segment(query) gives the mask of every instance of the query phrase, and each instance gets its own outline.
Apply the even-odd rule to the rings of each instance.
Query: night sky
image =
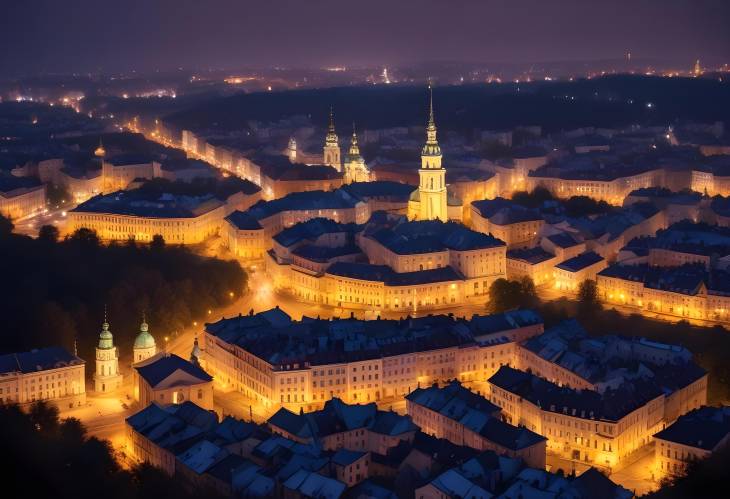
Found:
[[[0,4],[0,77],[32,72],[113,71],[189,68],[236,68],[252,66],[398,65],[433,61],[508,62],[524,63],[549,61],[618,59],[629,49],[635,59],[658,59],[683,65],[700,56],[704,61],[725,62],[730,58],[730,0],[513,0],[507,1],[471,0],[290,0],[3,0]]]

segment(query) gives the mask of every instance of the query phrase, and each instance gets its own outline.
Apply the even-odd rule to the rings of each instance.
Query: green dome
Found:
[[[109,324],[105,321],[102,326],[102,331],[99,337],[99,341],[98,346],[99,349],[110,349],[114,347],[113,342],[113,338],[112,334],[109,329]]]
[[[147,323],[143,322],[140,328],[140,332],[135,339],[133,347],[135,349],[142,349],[155,347],[156,345],[154,338],[149,332]]]

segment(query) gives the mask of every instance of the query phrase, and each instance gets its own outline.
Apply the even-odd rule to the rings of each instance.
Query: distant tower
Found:
[[[324,159],[323,163],[334,168],[338,171],[342,171],[341,162],[341,153],[338,141],[338,137],[335,130],[333,110],[330,107],[329,121],[329,125],[324,147]]]
[[[357,137],[354,124],[353,125],[353,131],[350,148],[344,164],[344,179],[345,183],[360,182],[370,182],[370,173],[361,154],[360,154]]]
[[[694,66],[693,72],[694,76],[701,76],[703,72],[702,69],[699,58],[697,59]]]
[[[287,150],[289,160],[291,163],[295,163],[297,159],[297,146],[295,138],[292,136],[289,140]]]
[[[155,338],[150,334],[148,324],[147,325],[144,315],[140,327],[140,331],[135,340],[133,346],[133,364],[141,362],[157,354]]]
[[[101,138],[100,138],[98,147],[95,149],[94,154],[97,158],[103,159],[105,157],[106,153],[105,148],[104,150],[103,144]]]
[[[431,85],[429,83],[429,117],[426,129],[426,142],[422,150],[421,157],[422,166],[419,170],[418,204],[419,206],[418,213],[411,214],[411,218],[419,220],[440,220],[444,222],[448,221],[447,202],[446,171],[442,166],[442,153],[436,137],[437,131],[434,118],[433,103],[433,94]]]
[[[113,337],[110,331],[105,312],[104,322],[102,326],[102,331],[99,337],[99,342],[96,351],[96,369],[93,377],[94,379],[95,391],[104,393],[111,392],[121,387],[123,378],[119,371],[118,360],[118,352],[113,343]]]
[[[197,335],[194,340],[194,343],[190,358],[190,362],[199,367],[201,367],[200,360],[201,356],[201,352],[198,341]]]

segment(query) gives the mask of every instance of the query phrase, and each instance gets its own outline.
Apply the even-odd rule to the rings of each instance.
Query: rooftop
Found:
[[[578,272],[590,266],[598,263],[605,259],[593,251],[588,251],[564,261],[555,267],[571,272]]]
[[[540,246],[535,246],[537,247],[526,249],[518,249],[508,250],[506,254],[508,259],[519,260],[527,263],[531,265],[535,265],[555,257],[556,256],[543,250]]]
[[[96,196],[82,203],[70,212],[83,213],[102,213],[157,218],[192,218],[200,216],[217,208],[223,206],[223,202],[216,198],[212,194],[198,197],[184,196],[175,196],[171,194],[164,194],[152,197],[136,190],[127,191],[119,191],[109,194]]]
[[[730,435],[730,407],[701,407],[679,417],[674,423],[653,436],[656,438],[709,451],[713,450]]]
[[[18,372],[19,373],[28,373],[79,365],[84,365],[84,360],[72,354],[62,347],[53,346],[26,352],[14,353],[0,355],[0,373],[7,374]]]
[[[268,421],[268,425],[276,427],[305,440],[318,440],[329,435],[357,429],[366,429],[379,434],[394,436],[417,431],[418,427],[412,423],[410,417],[387,411],[380,411],[374,402],[365,405],[345,403],[337,397],[325,402],[323,409],[303,414],[296,414],[285,408],[279,409]],[[346,456],[348,459],[360,457]]]
[[[527,429],[513,426],[502,421],[499,417],[501,409],[485,398],[465,388],[458,381],[453,381],[441,389],[436,385],[426,388],[418,388],[405,397],[413,404],[418,404],[457,422],[489,440],[507,449],[517,450],[534,445],[545,440],[545,438]]]
[[[212,377],[199,367],[184,359],[174,354],[161,352],[145,361],[134,366],[141,377],[153,388],[157,387],[160,383],[168,378],[176,372],[181,371],[192,377],[194,380],[179,381],[183,384],[195,384],[208,382],[212,381]]]
[[[394,253],[403,255],[412,254],[418,254],[449,250],[460,251],[465,251],[505,246],[504,242],[492,236],[471,230],[461,224],[453,222],[442,222],[438,220],[431,220],[427,221],[403,221],[391,226],[380,227],[377,223],[368,228],[366,235]]]
[[[279,213],[287,211],[297,211],[331,209],[347,209],[354,208],[360,201],[341,189],[331,191],[309,191],[292,193],[282,198],[269,201],[260,201],[247,210],[244,214],[258,221]]]
[[[298,369],[339,362],[373,359],[417,351],[424,351],[461,345],[471,345],[482,342],[497,343],[508,342],[507,336],[511,331],[543,322],[538,315],[530,311],[518,311],[492,316],[475,316],[471,321],[443,315],[436,315],[400,320],[379,320],[337,319],[329,320],[305,318],[300,321],[292,321],[281,309],[275,308],[268,311],[253,315],[243,315],[206,324],[206,332],[229,344],[235,344],[272,365],[272,369]]]
[[[498,197],[494,199],[474,201],[470,204],[478,211],[482,217],[489,219],[490,222],[498,225],[507,225],[517,223],[532,221],[538,221],[543,219],[539,212],[528,208],[524,206],[503,198]]]
[[[545,411],[560,413],[580,418],[616,422],[640,407],[664,394],[663,389],[655,383],[644,378],[624,383],[615,388],[608,388],[602,393],[591,390],[577,390],[564,386],[562,387],[528,372],[517,370],[508,366],[501,366],[499,370],[489,379],[489,383],[524,399]]]

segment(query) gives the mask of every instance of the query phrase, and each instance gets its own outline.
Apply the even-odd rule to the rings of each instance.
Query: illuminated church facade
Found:
[[[408,220],[438,220],[445,222],[452,220],[462,220],[462,202],[455,196],[449,194],[446,182],[446,170],[442,164],[442,153],[437,140],[437,130],[434,117],[432,90],[429,85],[429,117],[426,129],[426,142],[421,153],[421,167],[419,171],[419,187],[411,194],[408,204]]]

